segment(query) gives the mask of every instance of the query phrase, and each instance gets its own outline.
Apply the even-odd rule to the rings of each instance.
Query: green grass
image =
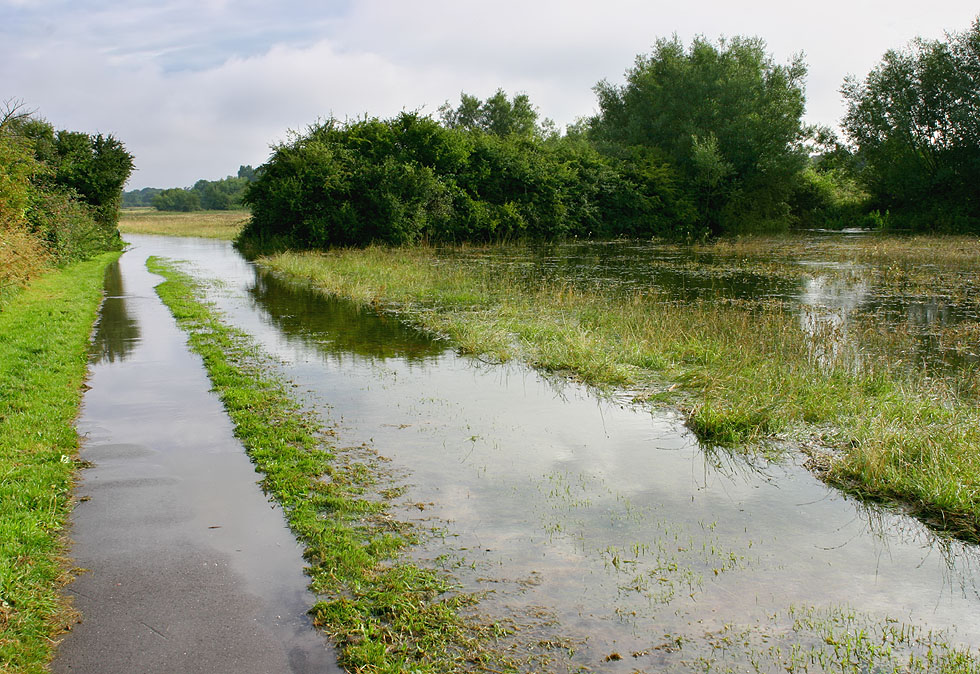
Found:
[[[805,443],[816,456],[812,465],[823,478],[867,496],[901,502],[958,536],[976,540],[980,531],[980,409],[977,403],[976,372],[948,378],[933,376],[887,357],[896,338],[870,320],[860,327],[869,343],[879,341],[877,355],[856,361],[846,357],[826,358],[840,337],[831,331],[809,338],[800,328],[798,316],[784,304],[762,302],[676,301],[652,288],[628,294],[549,283],[531,284],[499,267],[466,263],[465,255],[441,256],[431,248],[374,248],[316,253],[286,253],[260,260],[263,265],[286,274],[309,279],[317,289],[386,311],[453,340],[461,351],[503,360],[516,358],[542,369],[563,372],[594,386],[631,388],[638,397],[671,401],[685,410],[689,426],[705,443],[757,449],[776,437]],[[897,241],[884,246],[874,239],[875,250],[847,254],[907,259],[912,255]],[[944,255],[969,255],[959,243],[940,247]],[[746,246],[734,246],[733,265],[743,265]]]
[[[78,439],[73,423],[79,407],[88,361],[89,338],[101,297],[105,269],[120,253],[109,253],[36,278],[8,302],[0,313],[0,526],[0,672],[45,672],[57,635],[72,624],[72,613],[60,591],[69,578],[65,564],[62,534],[70,511],[73,478],[77,464]]]
[[[144,208],[123,209],[120,217],[119,228],[121,233],[147,234],[234,240],[241,231],[250,216],[249,211],[242,210],[177,212],[161,211]]]
[[[695,671],[736,674],[743,672],[786,672],[793,674],[828,672],[843,674],[861,674],[869,671],[886,674],[980,674],[980,662],[975,651],[956,644],[949,632],[935,630],[893,619],[880,620],[846,607],[790,607],[786,612],[769,615],[769,622],[750,626],[728,624],[706,634],[703,641],[677,638],[669,645],[682,652],[707,645],[697,657],[687,656]]]
[[[290,398],[283,383],[269,375],[248,336],[225,325],[212,307],[202,301],[202,288],[167,261],[151,257],[147,267],[167,280],[156,289],[188,336],[191,347],[202,356],[213,384],[235,426],[236,432],[262,477],[262,487],[282,505],[291,528],[304,547],[312,589],[321,598],[311,610],[315,623],[336,641],[343,665],[355,672],[407,672],[513,671],[509,660],[491,647],[493,640],[503,632],[498,626],[462,617],[460,612],[477,600],[454,590],[449,577],[405,561],[399,553],[413,542],[416,532],[390,518],[385,499],[372,497],[372,490],[382,493],[376,469],[333,448],[326,433]]]

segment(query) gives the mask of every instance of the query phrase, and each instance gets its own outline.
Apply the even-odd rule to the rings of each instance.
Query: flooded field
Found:
[[[512,247],[504,255],[499,248],[450,249],[444,252],[445,259],[485,269],[490,274],[514,274],[529,284],[562,283],[589,290],[625,294],[652,289],[675,301],[687,303],[698,301],[744,303],[766,308],[781,304],[798,310],[802,328],[812,333],[832,327],[840,331],[839,337],[854,339],[870,325],[890,330],[906,353],[894,354],[942,370],[980,363],[980,242],[951,239],[944,250],[933,250],[929,244],[923,246],[923,253],[909,259],[907,250],[897,251],[867,243],[871,237],[866,232],[813,234],[803,238],[756,239],[685,248],[641,241],[567,243],[533,248]]]
[[[254,268],[225,243],[128,235],[138,252],[187,261],[186,271],[212,283],[211,297],[232,324],[250,334],[280,365],[305,403],[335,430],[340,447],[369,447],[389,460],[385,472],[405,490],[394,502],[398,517],[422,523],[430,533],[413,555],[452,572],[463,591],[484,593],[474,610],[515,629],[514,647],[535,652],[538,670],[635,672],[766,671],[975,671],[955,650],[980,648],[980,557],[977,546],[937,537],[917,521],[895,510],[857,502],[814,478],[795,453],[776,463],[702,446],[671,411],[656,411],[512,364],[501,365],[459,355],[449,347],[387,317],[323,296]],[[682,301],[781,302],[798,308],[801,331],[825,331],[831,326],[857,358],[869,348],[862,325],[873,323],[911,336],[899,341],[910,359],[944,371],[976,365],[977,294],[961,290],[975,282],[976,265],[949,266],[949,284],[925,289],[909,269],[884,270],[847,252],[845,243],[814,239],[810,258],[780,252],[764,264],[742,250],[679,252],[644,244],[575,244],[498,256],[477,248],[450,253],[487,267],[520,271],[530,284],[545,279],[576,285],[603,285],[628,294],[651,286]],[[956,325],[966,337],[950,343],[938,326]]]

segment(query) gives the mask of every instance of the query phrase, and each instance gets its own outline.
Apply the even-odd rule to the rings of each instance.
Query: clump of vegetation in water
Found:
[[[399,553],[414,540],[415,532],[388,517],[386,502],[367,496],[372,474],[362,463],[344,461],[323,432],[287,394],[282,384],[261,367],[256,350],[245,335],[225,325],[199,296],[201,288],[166,261],[150,257],[147,268],[168,279],[156,289],[186,332],[193,349],[202,356],[215,388],[235,426],[235,431],[263,478],[261,486],[283,506],[290,526],[304,546],[313,591],[323,598],[310,610],[315,623],[337,641],[343,663],[353,671],[398,672],[515,671],[514,661],[492,648],[492,642],[508,631],[500,625],[462,616],[477,598],[454,590],[451,580],[444,574],[400,560]]]
[[[814,466],[829,480],[868,495],[906,503],[922,514],[938,516],[955,534],[975,539],[980,531],[980,459],[974,449],[980,444],[980,415],[975,392],[960,382],[960,374],[939,377],[880,355],[854,360],[836,356],[839,344],[833,331],[804,332],[798,314],[781,304],[719,302],[707,299],[681,303],[651,287],[630,292],[585,289],[560,282],[529,282],[503,267],[468,264],[464,256],[446,257],[429,248],[372,248],[360,251],[338,250],[315,254],[284,254],[261,261],[275,270],[310,280],[315,287],[363,305],[389,310],[433,332],[450,337],[462,351],[501,359],[518,358],[543,369],[567,372],[588,383],[645,390],[658,400],[671,399],[686,410],[689,425],[705,443],[749,448],[774,437],[794,437],[807,443],[821,458]],[[888,339],[877,330],[869,329],[871,339]]]
[[[46,671],[57,635],[70,627],[75,619],[60,590],[71,579],[65,569],[62,533],[71,510],[73,477],[78,465],[78,437],[73,425],[78,412],[88,360],[89,339],[101,297],[105,269],[119,254],[109,253],[34,279],[32,283],[6,304],[0,314],[0,512],[0,661],[3,672],[38,673]]]

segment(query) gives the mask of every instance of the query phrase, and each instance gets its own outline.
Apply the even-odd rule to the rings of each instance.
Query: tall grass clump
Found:
[[[24,287],[30,279],[52,267],[53,259],[46,246],[22,224],[0,224],[0,311],[15,292]]]

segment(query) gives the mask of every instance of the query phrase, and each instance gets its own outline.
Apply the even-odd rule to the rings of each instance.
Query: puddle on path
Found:
[[[130,236],[138,255],[152,254],[188,261],[191,273],[218,282],[212,297],[233,324],[254,335],[336,431],[341,445],[371,444],[411,486],[399,503],[402,517],[426,521],[439,530],[416,554],[452,568],[465,590],[491,590],[481,609],[491,614],[518,616],[539,624],[530,631],[538,641],[569,646],[571,664],[607,671],[705,671],[712,659],[740,671],[756,666],[765,671],[785,671],[785,664],[773,650],[827,641],[818,628],[799,627],[809,607],[856,632],[867,625],[839,617],[853,610],[868,617],[868,625],[912,624],[949,632],[950,642],[979,647],[980,557],[975,546],[937,540],[916,521],[895,512],[859,504],[822,484],[796,464],[758,466],[701,448],[675,417],[592,396],[585,388],[550,380],[517,365],[490,365],[466,358],[396,322],[317,295],[257,271],[222,243]]]
[[[126,252],[106,276],[106,299],[92,344],[89,386],[76,428],[84,438],[80,457],[94,465],[82,472],[71,528],[73,563],[86,570],[67,588],[83,618],[61,644],[53,671],[101,674],[141,672],[340,672],[332,647],[313,627],[305,614],[314,600],[307,590],[301,553],[279,510],[272,507],[257,485],[257,476],[235,437],[219,400],[212,393],[200,359],[188,352],[184,338],[152,287],[161,280],[145,271],[145,251]]]

